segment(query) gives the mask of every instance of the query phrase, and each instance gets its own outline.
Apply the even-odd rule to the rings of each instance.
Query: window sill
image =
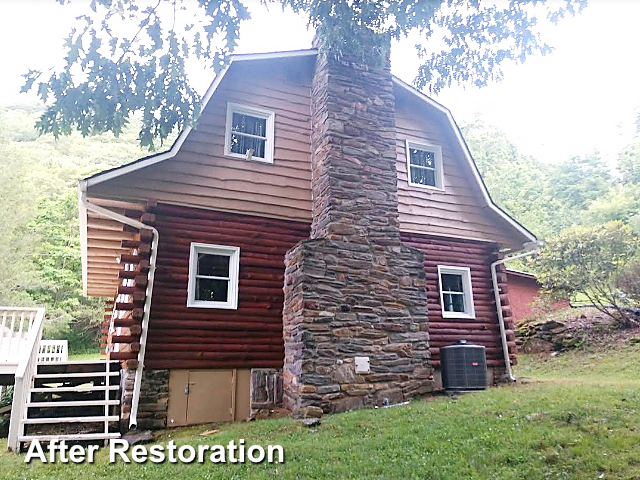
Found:
[[[444,193],[445,189],[440,187],[413,183],[409,181],[408,183],[409,187],[416,187],[422,189],[429,190],[441,193]]]
[[[228,303],[217,302],[195,301],[188,301],[187,304],[187,308],[195,308],[216,309],[233,310],[237,310],[237,305],[233,305]]]
[[[443,318],[452,319],[474,319],[476,318],[475,314],[471,314],[456,312],[448,312],[442,311],[442,316]]]
[[[262,163],[273,164],[273,159],[266,158],[264,159],[257,157],[253,157],[249,160],[246,157],[246,155],[239,154],[233,153],[226,153],[225,151],[224,155],[225,157],[234,159],[239,160],[250,161],[258,162]]]

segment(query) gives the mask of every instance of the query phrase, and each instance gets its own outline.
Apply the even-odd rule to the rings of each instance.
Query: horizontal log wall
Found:
[[[504,366],[498,320],[491,279],[490,265],[499,255],[496,244],[441,238],[411,233],[401,233],[403,243],[421,250],[425,253],[424,267],[426,272],[431,356],[434,367],[440,367],[440,348],[463,339],[486,347],[488,366]],[[461,319],[443,318],[440,302],[438,275],[438,265],[470,267],[474,303],[476,319]],[[506,283],[506,275],[499,273],[499,284],[511,356],[515,362],[515,338],[508,303]]]
[[[309,236],[309,226],[305,223],[160,204],[154,210],[156,227],[160,236],[145,364],[149,368],[191,368],[282,367],[283,357],[282,320],[284,265],[284,255],[293,245]],[[239,297],[237,310],[186,308],[190,246],[191,242],[197,242],[240,247]]]

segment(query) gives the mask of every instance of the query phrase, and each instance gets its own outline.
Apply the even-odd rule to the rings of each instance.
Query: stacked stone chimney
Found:
[[[388,57],[383,68],[373,68],[321,56],[317,59],[312,96],[312,176],[313,216],[311,238],[296,245],[285,255],[285,298],[283,315],[285,352],[283,376],[285,407],[302,414],[317,414],[396,403],[431,390],[433,381],[429,352],[426,291],[422,252],[400,243],[398,215],[394,97]]]

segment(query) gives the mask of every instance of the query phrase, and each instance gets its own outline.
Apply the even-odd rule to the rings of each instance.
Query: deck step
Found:
[[[107,390],[111,391],[115,391],[119,389],[119,385],[111,385],[107,387],[103,386],[88,386],[66,387],[35,387],[31,389],[31,393],[47,393],[70,392],[80,392],[78,393],[97,391],[103,391]]]
[[[104,372],[92,372],[70,373],[39,373],[34,376],[35,379],[41,379],[45,378],[52,379],[59,379],[86,378],[105,377],[108,373],[103,371]],[[108,375],[111,377],[119,376],[121,372],[109,372]]]
[[[65,401],[43,402],[28,402],[26,405],[27,408],[43,408],[66,407],[85,407],[96,406],[119,405],[121,400],[79,400],[77,401]]]
[[[111,422],[115,422],[119,421],[119,416],[115,415],[116,416],[99,416],[77,417],[63,417],[35,418],[25,419],[21,422],[24,424],[42,424],[65,423],[101,423],[106,421]]]
[[[29,442],[35,440],[41,441],[62,440],[87,441],[92,440],[117,439],[121,437],[120,433],[114,432],[116,433],[102,433],[80,434],[43,435],[26,435],[18,437],[19,442]]]

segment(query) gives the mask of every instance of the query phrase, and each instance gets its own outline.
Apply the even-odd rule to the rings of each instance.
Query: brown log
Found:
[[[136,305],[132,302],[117,302],[115,308],[116,310],[121,311],[134,310],[135,307],[136,309]]]
[[[187,221],[198,220],[197,224],[206,221],[215,221],[224,222],[230,227],[241,225],[255,225],[264,228],[270,227],[275,228],[280,228],[297,231],[301,233],[309,232],[310,227],[308,223],[304,222],[261,217],[240,215],[232,213],[227,214],[223,212],[185,207],[176,206],[174,205],[163,204],[157,206],[158,218],[177,217],[186,219]],[[243,220],[238,223],[238,219]]]
[[[283,364],[283,359],[273,360],[226,360],[222,361],[206,360],[177,360],[175,359],[167,360],[160,358],[156,359],[145,359],[145,367],[151,369],[182,369],[225,368],[282,368]]]
[[[122,240],[121,245],[122,248],[129,248],[134,249],[139,248],[141,244],[139,240]]]
[[[149,344],[146,355],[149,360],[161,358],[164,360],[211,360],[215,361],[230,360],[279,360],[283,358],[282,353],[276,352],[207,352],[181,351],[154,351]]]
[[[126,318],[122,318],[114,319],[113,323],[115,327],[131,327],[139,324],[139,320],[133,318],[129,318],[125,317]]]
[[[130,351],[128,352],[110,352],[109,357],[113,360],[131,360],[136,359],[137,361],[138,356],[137,352]]]
[[[470,329],[489,330],[494,329],[498,330],[499,326],[497,322],[493,323],[479,323],[475,320],[471,319],[465,320],[467,319],[457,319],[451,321],[433,322],[429,322],[429,330],[434,329],[445,328],[458,329],[456,328],[465,329]]]
[[[126,254],[122,254],[117,258],[117,262],[121,264],[132,264],[136,265],[140,263],[144,258],[143,256],[139,255]]]
[[[282,332],[282,324],[277,322],[273,323],[241,322],[239,321],[235,322],[223,321],[225,322],[214,321],[174,320],[167,320],[154,318],[153,323],[153,328],[170,328],[179,325],[184,329],[195,329],[200,330],[204,329],[211,330],[248,330],[246,329],[269,331]]]
[[[192,343],[188,344],[180,343],[162,343],[160,351],[165,352],[196,352],[200,355],[220,353],[252,352],[256,355],[262,353],[282,355],[284,351],[284,346],[270,345],[231,344],[220,343],[216,344],[208,343]],[[148,343],[148,351],[153,352],[160,344],[156,343]]]
[[[139,342],[139,336],[135,335],[112,335],[111,338],[111,342],[114,343],[124,343],[131,344],[129,343]]]

